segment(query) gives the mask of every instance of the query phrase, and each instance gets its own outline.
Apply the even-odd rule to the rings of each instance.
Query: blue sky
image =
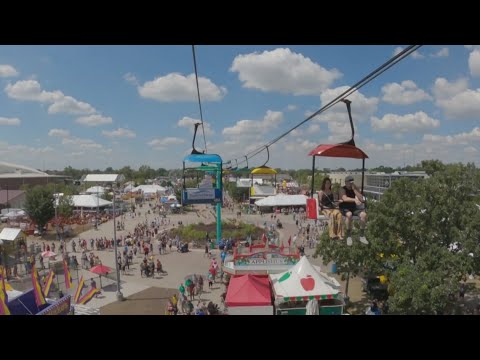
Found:
[[[61,169],[67,166],[97,168],[149,165],[155,168],[179,168],[185,155],[191,151],[193,123],[200,119],[195,87],[191,46],[0,46],[0,153],[2,160],[43,169]],[[391,57],[402,45],[380,46],[300,46],[296,45],[260,46],[213,46],[199,45],[196,51],[208,151],[220,154],[224,159],[241,158],[247,152],[267,142],[299,122]],[[411,164],[424,159],[438,158],[447,162],[478,162],[480,147],[480,46],[439,46],[423,47],[351,96],[357,143],[369,156],[366,166]],[[296,130],[271,148],[270,166],[294,169],[310,167],[311,160],[306,154],[317,145],[348,140],[350,131],[345,106],[339,104]],[[358,161],[322,159],[317,167],[358,167]],[[250,165],[261,165],[267,155],[263,153],[250,160]],[[195,144],[198,149],[205,148],[201,135]]]

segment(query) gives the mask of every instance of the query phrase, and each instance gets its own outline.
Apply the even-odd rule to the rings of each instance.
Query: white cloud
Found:
[[[21,122],[21,120],[17,118],[10,118],[0,117],[0,125],[13,126],[19,126]]]
[[[397,55],[405,49],[402,47],[396,47],[393,52],[393,56],[396,56]]]
[[[157,150],[162,150],[166,148],[167,146],[172,145],[176,145],[184,143],[185,141],[184,139],[175,137],[168,137],[164,138],[158,138],[148,142],[148,145]]]
[[[465,132],[453,135],[449,135],[445,136],[428,134],[424,135],[423,139],[425,142],[432,143],[444,144],[455,145],[468,145],[472,143],[480,142],[480,127],[475,127],[472,131],[467,133]]]
[[[475,147],[471,146],[464,148],[464,152],[467,153],[477,153],[478,151]]]
[[[9,97],[17,100],[28,101],[36,101],[42,103],[51,103],[48,109],[48,113],[89,114],[93,113],[96,111],[90,104],[76,100],[73,97],[64,95],[61,91],[57,91],[49,92],[41,89],[41,86],[39,82],[35,80],[23,80],[17,82],[14,84],[8,84],[5,89],[5,91]]]
[[[62,96],[51,105],[48,109],[48,113],[52,114],[59,113],[76,114],[74,115],[86,114],[90,114],[95,112],[95,110],[90,104],[83,102],[77,100],[70,96]]]
[[[294,137],[299,137],[304,135],[303,131],[300,129],[298,128],[294,130],[289,134]]]
[[[444,78],[436,78],[433,88],[433,93],[436,99],[439,100],[450,98],[468,89],[468,80],[464,78],[461,78],[454,82],[450,82]]]
[[[475,50],[470,53],[469,58],[469,62],[468,60],[470,72],[472,76],[480,76],[480,50]]]
[[[480,45],[465,45],[465,49],[466,48],[470,50],[480,50]]]
[[[319,131],[320,131],[321,128],[319,124],[312,124],[308,127],[307,132],[308,133],[315,133]]]
[[[415,59],[422,59],[426,57],[417,50],[412,53],[411,54],[412,58]],[[394,49],[393,56],[399,55],[398,54],[404,50],[404,47],[397,47]]]
[[[271,51],[257,52],[244,55],[237,55],[233,61],[230,71],[239,73],[239,80],[243,82],[243,87],[247,88],[258,89],[265,92],[278,92],[286,94],[303,95],[316,95],[327,88],[336,80],[342,76],[341,72],[336,69],[329,70],[314,62],[309,58],[301,54],[295,53],[287,48],[279,48]]]
[[[446,116],[453,118],[469,118],[473,120],[477,121],[480,113],[480,89],[474,90],[469,89],[457,95],[450,99],[443,100],[439,100],[438,104],[445,112]]]
[[[379,100],[375,97],[368,98],[359,91],[358,91],[347,97],[351,102],[352,118],[356,121],[365,121],[376,112]],[[329,109],[324,113],[318,116],[319,120],[323,122],[336,121],[349,121],[346,106],[343,102],[340,102]],[[342,86],[334,89],[329,89],[323,92],[320,97],[322,107],[329,103],[332,100],[350,88],[347,86]]]
[[[70,137],[66,138],[62,138],[62,144],[65,145],[73,145],[82,149],[102,149],[103,145],[99,144],[94,141],[90,139],[86,139],[74,137]]]
[[[224,128],[222,132],[224,136],[233,137],[249,137],[262,138],[266,134],[277,127],[283,120],[283,113],[281,112],[268,110],[266,114],[262,120],[243,120],[237,121],[235,125],[231,127]]]
[[[65,138],[70,136],[70,134],[69,130],[59,129],[51,129],[48,134],[49,136],[54,137],[60,137]]]
[[[197,101],[197,90],[195,76],[196,75],[192,74],[185,76],[179,73],[171,73],[161,77],[155,78],[154,80],[145,82],[143,85],[138,87],[139,94],[143,97],[163,102],[186,101]],[[201,100],[204,101],[220,101],[226,94],[228,90],[224,87],[218,86],[209,79],[204,77],[198,77]]]
[[[14,77],[19,75],[18,71],[12,66],[10,65],[4,65],[0,64],[0,78],[3,77]]]
[[[434,84],[433,90],[436,100],[436,105],[443,110],[448,118],[455,119],[468,119],[478,121],[478,115],[480,112],[480,89],[473,90],[468,88],[468,81],[465,79],[459,79],[454,82],[450,82],[443,78],[437,78]]]
[[[297,107],[298,106],[294,105],[291,104],[287,106],[287,110],[289,111],[293,111],[297,109]]]
[[[81,117],[76,119],[76,122],[82,125],[92,127],[109,124],[111,124],[113,121],[111,117],[106,117],[98,114],[94,114],[92,115]]]
[[[131,130],[123,128],[118,128],[118,129],[110,131],[102,131],[102,134],[108,137],[117,138],[122,138],[120,137],[127,138],[134,138],[136,137],[136,133]]]
[[[376,117],[372,117],[371,122],[372,128],[376,131],[408,132],[416,132],[429,130],[440,126],[440,121],[432,118],[422,111],[411,114],[402,115],[390,114],[386,114],[380,119]]]
[[[417,50],[415,51],[411,54],[411,55],[413,59],[423,59],[426,57]]]
[[[126,81],[131,84],[137,86],[139,85],[139,83],[136,77],[131,73],[126,73],[123,77],[125,81]]]
[[[351,129],[349,121],[331,121],[327,123],[330,134],[328,137],[328,141],[331,142],[336,143],[340,142],[347,141],[351,138]],[[356,131],[355,140],[359,139],[358,131]]]
[[[185,116],[177,122],[177,126],[182,127],[188,128],[192,134],[194,130],[194,123],[198,123],[202,122],[198,119],[187,117]],[[210,123],[206,121],[203,122],[204,126],[205,134],[207,136],[213,135],[215,132],[211,127]],[[202,134],[202,130],[200,125],[198,129],[197,135]]]
[[[423,90],[418,88],[416,84],[411,80],[406,80],[401,82],[401,84],[395,83],[388,83],[382,87],[382,91],[384,94],[382,100],[388,103],[399,105],[407,105],[426,100],[432,100],[432,97]]]
[[[430,56],[435,58],[444,57],[448,57],[449,55],[449,49],[446,47],[443,48],[439,50],[439,51],[435,53],[430,55]]]

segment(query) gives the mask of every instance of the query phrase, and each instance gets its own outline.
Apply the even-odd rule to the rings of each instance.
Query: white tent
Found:
[[[18,236],[21,232],[22,230],[18,228],[4,228],[0,233],[0,240],[5,241],[14,241]]]
[[[167,189],[163,187],[158,185],[141,185],[136,187],[131,190],[132,191],[136,192],[139,191],[143,192],[145,194],[156,194],[157,192],[162,193],[164,193],[166,190]]]
[[[124,194],[125,193],[131,192],[134,188],[134,185],[130,184],[126,186],[125,187],[123,190]]]
[[[300,298],[309,300],[313,298],[318,300],[321,299],[336,298],[340,291],[340,285],[336,280],[325,275],[316,270],[304,255],[297,264],[287,271],[282,273],[269,275],[272,283],[276,302],[279,303],[290,300],[292,298]]]
[[[105,192],[105,188],[101,186],[95,186],[88,188],[85,192],[88,194],[104,194]]]
[[[255,205],[263,207],[288,206],[306,206],[307,197],[304,195],[295,195],[277,194],[279,195],[272,196],[262,199],[255,201]]]
[[[74,195],[72,196],[71,196],[74,208],[75,207],[80,207],[91,208],[102,207],[107,206],[112,204],[112,202],[96,197],[98,196],[92,195]]]

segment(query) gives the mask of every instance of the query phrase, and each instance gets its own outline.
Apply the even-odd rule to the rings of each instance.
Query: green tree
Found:
[[[367,237],[371,243],[367,247],[356,242],[349,248],[342,242],[332,241],[326,235],[322,236],[316,254],[321,254],[325,262],[334,261],[341,273],[358,274],[362,272],[387,275],[390,280],[389,285],[391,310],[398,313],[412,314],[437,313],[446,311],[454,302],[452,295],[457,293],[460,280],[467,274],[480,271],[480,213],[475,203],[474,188],[475,182],[471,180],[478,172],[473,165],[452,164],[445,166],[443,170],[438,170],[433,177],[423,180],[400,179],[392,183],[391,188],[386,191],[379,202],[370,203],[368,210],[369,218],[367,229]]]
[[[58,215],[67,219],[71,217],[73,214],[73,210],[74,206],[73,201],[71,196],[65,194],[65,196],[60,197],[58,206],[57,207],[57,213]]]
[[[55,213],[53,193],[49,189],[45,187],[39,186],[35,186],[35,187],[28,189],[26,193],[25,206],[24,205],[25,210],[30,217],[38,226],[41,229],[53,218]]]
[[[425,161],[421,161],[421,166],[424,171],[429,175],[431,175],[445,171],[446,167],[440,160],[423,160]]]

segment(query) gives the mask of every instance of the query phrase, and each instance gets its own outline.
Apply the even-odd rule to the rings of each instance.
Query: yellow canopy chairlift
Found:
[[[270,167],[266,166],[269,160],[269,151],[268,146],[266,146],[267,154],[267,159],[265,163],[261,166],[252,169],[250,173],[251,177],[250,198],[250,204],[252,204],[252,199],[254,202],[255,198],[254,181],[254,176],[257,175],[273,175],[274,177],[274,182],[273,184],[275,189],[276,189],[276,177],[277,171],[273,169]],[[276,190],[274,192],[274,194],[276,194]]]

